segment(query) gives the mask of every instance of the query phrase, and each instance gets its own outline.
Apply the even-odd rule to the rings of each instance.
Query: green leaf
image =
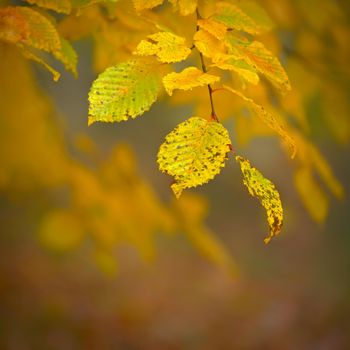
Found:
[[[280,233],[283,223],[283,209],[279,194],[272,182],[264,177],[257,169],[251,166],[249,161],[237,155],[236,161],[240,163],[241,170],[243,174],[243,184],[247,187],[249,192],[253,197],[257,197],[260,201],[262,206],[265,208],[267,215],[267,219],[269,227],[269,236],[263,241],[267,243],[276,235]]]
[[[97,79],[93,82],[89,95],[89,100],[90,104],[88,121],[89,125],[97,121],[110,122],[120,122],[140,115],[147,111],[156,100],[160,89],[160,75],[158,71],[159,65],[152,60],[142,59],[133,59],[109,68],[99,75]]]
[[[166,136],[165,141],[161,146],[159,151],[157,160],[161,171],[174,177],[175,182],[171,187],[178,199],[184,189],[197,186],[205,183],[214,178],[220,171],[224,164],[231,142],[227,131],[221,124],[198,117],[191,117],[186,121],[178,125],[171,133]]]

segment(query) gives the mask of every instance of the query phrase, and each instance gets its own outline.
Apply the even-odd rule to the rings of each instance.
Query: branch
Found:
[[[216,122],[220,122],[215,112],[214,104],[213,102],[213,98],[212,93],[213,95],[213,90],[210,84],[208,84],[208,89],[211,107],[211,118],[215,120]],[[200,58],[201,62],[202,70],[204,73],[207,73],[207,69],[205,64],[203,54],[199,51]],[[201,17],[197,8],[196,10],[197,20],[200,19],[201,19]],[[196,29],[198,32],[199,28],[198,23]]]

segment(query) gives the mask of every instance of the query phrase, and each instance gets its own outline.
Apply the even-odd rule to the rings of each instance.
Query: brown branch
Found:
[[[211,109],[211,118],[217,122],[220,122],[215,112],[215,111],[213,99],[212,93],[213,95],[213,90],[210,84],[207,85],[209,94]],[[199,51],[200,58],[201,62],[202,70],[204,73],[207,73],[207,69],[205,64],[203,54]],[[202,18],[199,13],[198,8],[196,10],[197,20]],[[198,23],[196,29],[198,32],[199,28]]]

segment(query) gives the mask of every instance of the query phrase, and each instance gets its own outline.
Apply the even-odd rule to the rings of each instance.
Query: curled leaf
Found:
[[[269,236],[263,240],[267,243],[275,236],[280,233],[283,223],[283,209],[279,194],[272,182],[264,177],[257,169],[251,166],[249,161],[237,155],[236,161],[240,163],[241,170],[243,174],[243,184],[247,187],[249,192],[253,197],[257,197],[260,201],[262,206],[265,208],[267,215],[267,219],[269,227]]]

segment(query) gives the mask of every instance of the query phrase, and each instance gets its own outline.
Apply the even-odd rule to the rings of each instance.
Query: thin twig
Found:
[[[207,85],[208,89],[211,107],[211,118],[215,120],[216,122],[220,122],[215,112],[214,104],[213,102],[213,98],[212,93],[213,95],[213,90],[210,84]],[[205,64],[203,54],[199,51],[200,58],[201,62],[202,70],[204,73],[207,73],[207,69]],[[197,8],[196,10],[197,20],[200,19],[201,19],[201,17]],[[198,23],[197,26],[196,30],[198,31],[199,29]]]

